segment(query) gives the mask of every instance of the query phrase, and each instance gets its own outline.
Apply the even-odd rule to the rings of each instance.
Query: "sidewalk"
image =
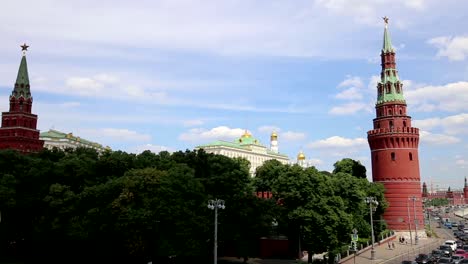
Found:
[[[444,239],[430,238],[424,238],[419,240],[418,245],[404,244],[400,244],[396,238],[393,242],[396,248],[388,249],[388,243],[384,243],[380,245],[375,245],[375,259],[371,261],[371,250],[366,251],[341,263],[346,264],[376,264],[380,263],[391,264],[400,264],[404,260],[414,260],[416,256],[421,253],[430,253],[434,249],[444,242]]]

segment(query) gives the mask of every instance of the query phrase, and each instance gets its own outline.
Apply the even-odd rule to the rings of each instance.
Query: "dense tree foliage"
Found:
[[[271,190],[273,193],[273,197],[279,201],[281,209],[276,216],[282,226],[285,233],[295,241],[300,241],[300,246],[309,252],[316,253],[329,252],[330,257],[339,252],[343,245],[349,242],[349,238],[352,229],[356,228],[362,237],[371,236],[369,205],[365,203],[365,197],[371,196],[376,198],[379,204],[374,213],[374,219],[380,219],[387,205],[384,199],[384,190],[382,185],[371,183],[361,175],[365,170],[360,163],[349,159],[345,159],[336,163],[334,173],[320,172],[313,167],[305,169],[299,166],[283,165],[276,161],[268,161],[261,167],[257,168],[257,175],[253,182],[258,191]],[[381,224],[375,226],[376,235],[385,228],[385,224],[379,220]]]
[[[0,151],[0,256],[18,259],[39,261],[43,257],[49,261],[86,262],[104,258],[109,262],[144,263],[148,261],[162,262],[170,256],[175,256],[179,259],[189,258],[193,262],[210,259],[213,253],[214,212],[207,207],[207,200],[218,198],[226,201],[226,208],[218,213],[219,227],[218,237],[221,247],[233,247],[239,256],[251,256],[256,254],[255,249],[260,237],[269,235],[272,231],[272,223],[279,223],[278,230],[294,241],[300,240],[304,248],[315,253],[326,251],[333,252],[348,241],[350,230],[355,226],[363,236],[370,233],[367,208],[363,201],[365,196],[374,196],[382,203],[375,215],[381,215],[385,206],[382,187],[371,183],[345,169],[332,173],[320,172],[313,168],[304,169],[298,166],[283,165],[276,161],[269,161],[257,170],[257,177],[251,178],[249,174],[249,163],[244,159],[232,159],[199,151],[161,152],[157,154],[147,151],[137,155],[118,151],[110,151],[99,154],[90,149],[79,148],[75,150],[45,150],[37,154],[23,155],[13,151]],[[255,196],[255,191],[272,191],[275,199],[262,199]]]
[[[347,173],[353,176],[360,178],[366,178],[366,168],[360,162],[349,158],[346,158],[339,161],[334,164],[334,168],[333,172],[334,174],[342,172]]]

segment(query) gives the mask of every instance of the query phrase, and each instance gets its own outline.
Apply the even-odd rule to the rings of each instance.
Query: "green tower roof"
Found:
[[[387,26],[386,24],[384,31],[383,46],[382,50],[384,53],[389,52],[394,52],[394,50],[392,46],[390,35],[387,28]]]
[[[29,80],[27,64],[26,57],[27,56],[23,55],[21,61],[16,81],[16,84],[20,85],[21,84],[26,85],[24,86],[29,85]]]
[[[29,77],[25,52],[27,51],[28,45],[24,44],[20,47],[22,47],[23,55],[21,60],[15,85],[12,95],[13,96],[17,98],[21,97],[21,96],[27,99],[31,98]]]
[[[381,104],[387,102],[405,102],[405,99],[403,95],[402,83],[399,79],[398,73],[396,69],[395,63],[393,62],[391,67],[386,66],[382,65],[381,79],[378,85],[382,90],[378,95],[377,100],[377,104]],[[384,17],[385,24],[383,44],[382,53],[381,57],[385,60],[389,59],[385,57],[390,53],[390,57],[394,57],[394,49],[391,43],[390,35],[388,29],[388,18]]]

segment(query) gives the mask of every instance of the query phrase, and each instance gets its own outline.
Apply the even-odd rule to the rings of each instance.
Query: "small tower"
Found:
[[[463,203],[465,204],[467,203],[468,195],[468,186],[467,179],[466,176],[464,180],[465,180],[463,191],[464,193],[464,198]]]
[[[0,149],[15,149],[25,153],[40,151],[43,147],[44,141],[39,140],[39,130],[36,129],[38,116],[32,113],[33,98],[31,94],[26,57],[26,53],[28,46],[25,44],[21,46],[23,54],[14,88],[9,98],[9,112],[2,112],[2,122],[0,130]]]
[[[422,198],[420,177],[418,147],[419,141],[419,129],[411,126],[411,118],[407,113],[407,105],[403,93],[403,84],[399,79],[399,75],[396,66],[395,51],[392,46],[388,29],[388,18],[384,17],[385,25],[382,50],[381,51],[381,69],[380,80],[377,85],[377,101],[375,106],[376,116],[373,120],[373,129],[368,132],[368,141],[371,152],[372,176],[374,182],[382,183],[385,189],[385,197],[388,202],[388,207],[385,211],[383,216],[387,223],[389,228],[395,230],[408,230],[410,222],[415,224],[418,229],[424,229],[424,220],[422,206]],[[411,216],[407,216],[410,205],[413,210]]]
[[[304,151],[300,151],[297,156],[297,164],[302,167],[305,167],[307,165],[306,162],[306,157],[304,153],[302,152]]]
[[[270,150],[275,153],[278,153],[279,149],[278,151],[278,136],[276,132],[277,131],[273,131],[270,138]]]
[[[428,197],[428,193],[427,186],[425,182],[423,182],[422,195],[423,198],[427,198]]]

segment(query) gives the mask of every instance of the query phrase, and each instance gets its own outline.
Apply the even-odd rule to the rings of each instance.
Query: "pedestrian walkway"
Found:
[[[425,238],[419,240],[418,245],[404,244],[399,243],[397,239],[390,242],[389,241],[390,245],[393,243],[394,247],[390,246],[390,249],[387,242],[380,245],[375,245],[375,258],[373,261],[371,258],[371,250],[364,251],[358,255],[340,263],[347,264],[376,264],[380,263],[391,264],[400,264],[404,260],[414,260],[417,255],[421,253],[430,253],[434,249],[444,242],[444,239]]]

